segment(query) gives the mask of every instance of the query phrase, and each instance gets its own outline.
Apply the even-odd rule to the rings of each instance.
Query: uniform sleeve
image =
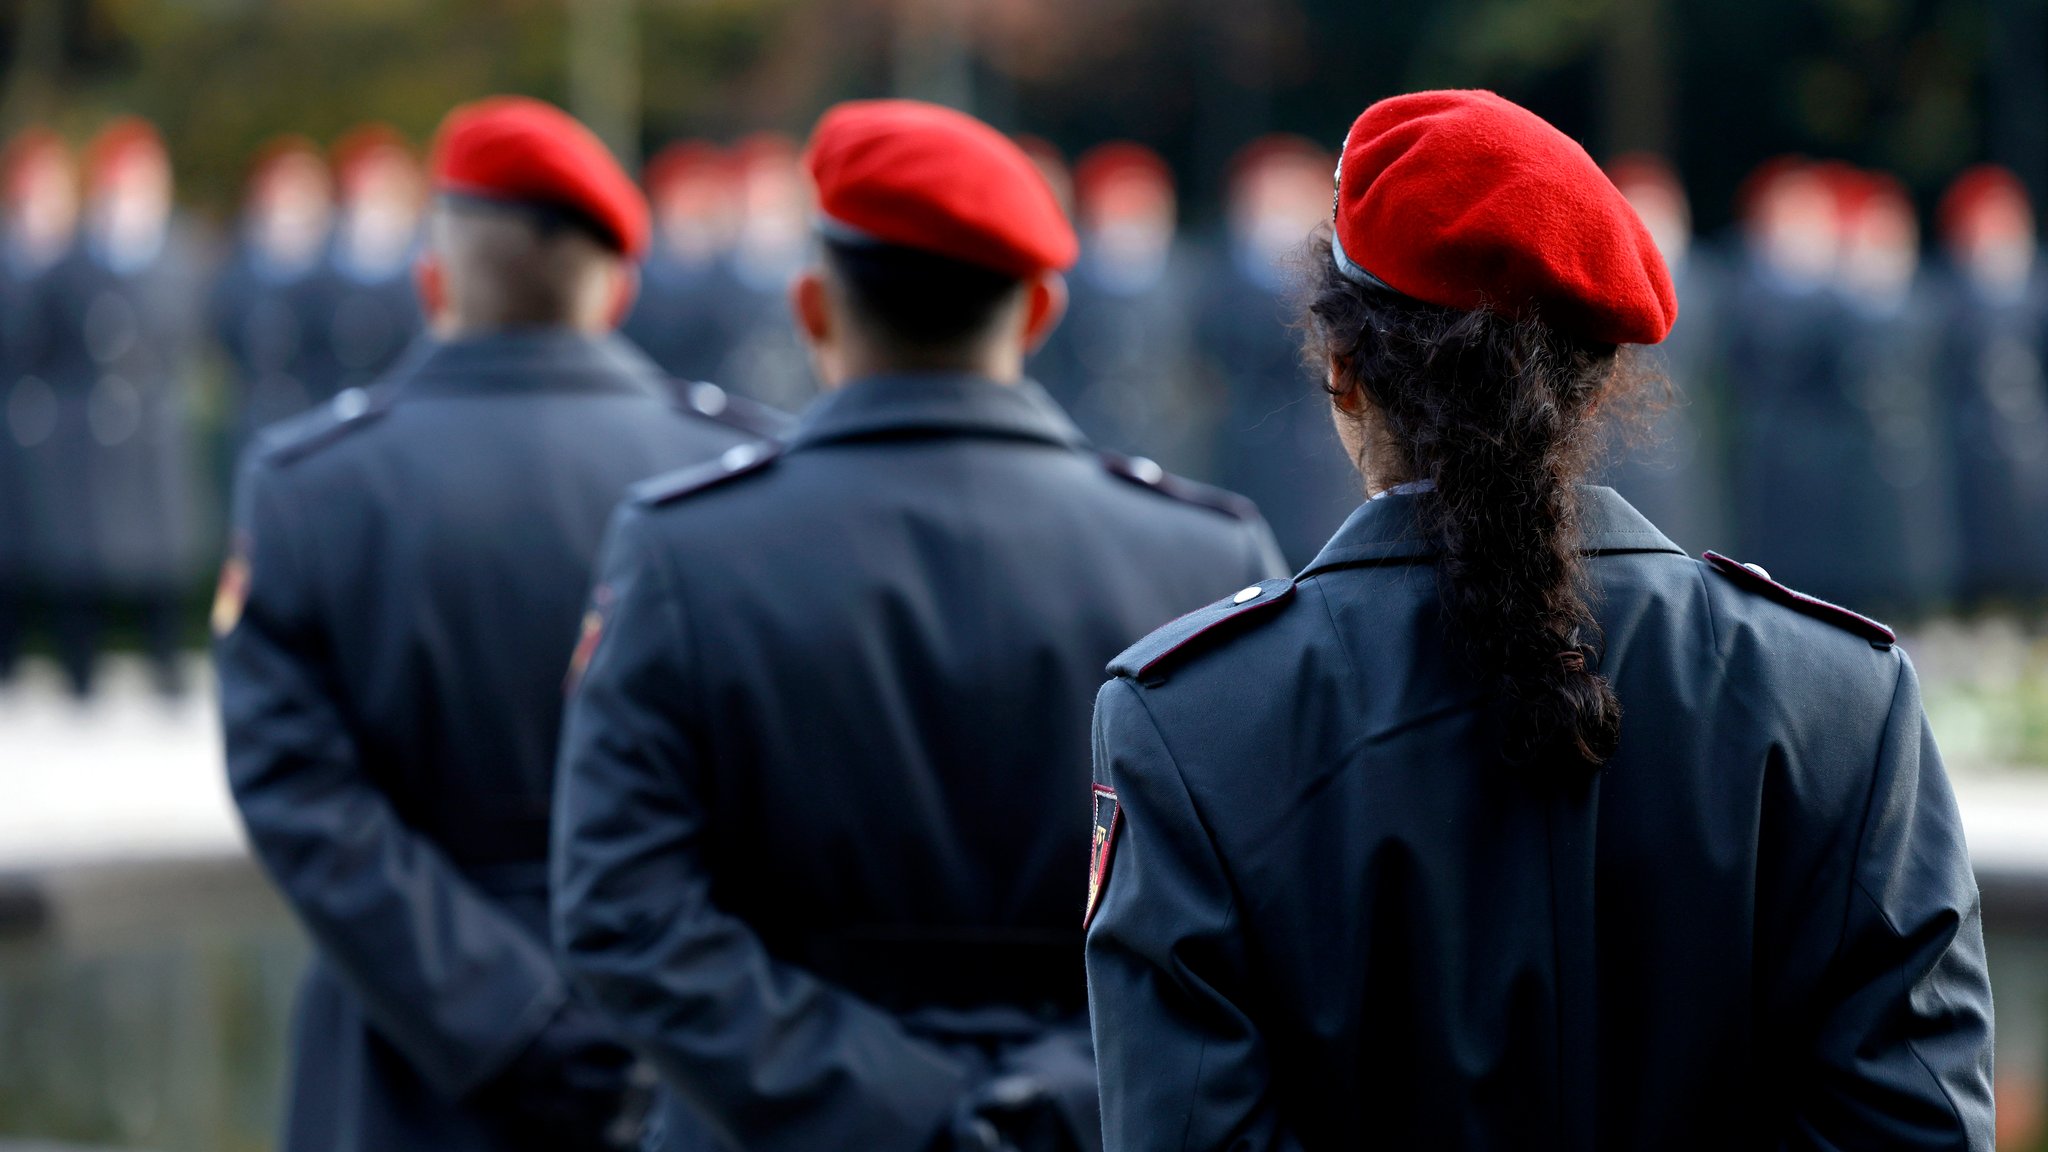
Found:
[[[1095,781],[1114,790],[1116,807],[1100,901],[1088,932],[1086,954],[1091,1010],[1101,1089],[1106,1152],[1298,1150],[1302,1144],[1283,1126],[1269,1091],[1270,1071],[1264,1039],[1244,1007],[1247,962],[1231,888],[1208,832],[1196,813],[1177,767],[1136,688],[1117,679],[1100,690],[1095,721]]]
[[[229,777],[252,847],[318,945],[321,957],[357,996],[371,1021],[439,1091],[455,1097],[485,1082],[531,1042],[565,1002],[565,988],[544,941],[471,886],[434,847],[405,824],[365,769],[332,681],[329,649],[292,531],[302,521],[288,504],[277,474],[260,465],[246,469],[238,486],[234,550],[216,609],[216,650]]]
[[[707,824],[716,818],[700,797],[702,734],[715,719],[704,714],[684,605],[658,546],[642,543],[631,510],[613,528],[597,596],[609,618],[570,703],[557,779],[552,869],[554,939],[564,968],[626,1040],[656,1065],[665,1080],[733,1145],[768,1152],[849,1148],[915,1151],[929,1147],[969,1086],[970,1071],[947,1053],[907,1033],[893,1016],[771,955],[748,926],[716,905],[704,852]]]
[[[1815,1068],[1799,1101],[1785,1148],[1807,1150],[1855,1148],[1991,1150],[1992,1146],[1992,1015],[1978,895],[1954,796],[1922,709],[1916,675],[1905,662],[1896,689],[1853,868],[1843,933],[1825,984],[1829,991],[1820,1014]]]

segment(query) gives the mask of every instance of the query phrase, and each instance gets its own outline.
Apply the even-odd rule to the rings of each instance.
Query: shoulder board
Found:
[[[1834,625],[1865,639],[1875,648],[1888,649],[1896,643],[1896,633],[1884,624],[1843,607],[1799,592],[1773,580],[1763,567],[1741,563],[1711,550],[1703,554],[1704,561],[1738,586],[1782,604],[1806,615]]]
[[[276,426],[262,434],[261,457],[268,462],[282,465],[301,460],[375,422],[390,411],[396,394],[390,389],[374,386],[368,388],[356,387],[343,390],[324,406]]]
[[[1179,657],[1191,652],[1196,641],[1217,631],[1227,624],[1267,612],[1290,599],[1296,590],[1293,579],[1281,578],[1268,580],[1245,588],[1208,606],[1185,615],[1157,629],[1118,655],[1107,668],[1111,675],[1154,682]]]
[[[796,419],[785,412],[742,396],[735,395],[713,382],[679,380],[671,382],[672,393],[679,408],[758,437],[782,438],[795,428]]]
[[[682,469],[644,481],[634,487],[631,496],[633,502],[644,507],[659,507],[768,467],[781,456],[782,447],[771,443],[746,443],[734,446],[709,463]]]
[[[1149,458],[1128,456],[1102,451],[1099,455],[1105,469],[1119,478],[1184,502],[1208,508],[1244,520],[1254,519],[1259,515],[1253,502],[1238,494],[1173,475]]]

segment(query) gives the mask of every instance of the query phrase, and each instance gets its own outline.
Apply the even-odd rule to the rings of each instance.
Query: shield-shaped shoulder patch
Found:
[[[1113,855],[1120,826],[1120,809],[1115,790],[1110,786],[1097,783],[1092,786],[1093,812],[1093,834],[1086,908],[1082,927],[1087,928],[1096,912],[1108,881]]]

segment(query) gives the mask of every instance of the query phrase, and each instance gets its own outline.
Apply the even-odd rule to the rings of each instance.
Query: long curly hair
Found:
[[[1327,231],[1313,239],[1303,258],[1305,354],[1317,369],[1334,364],[1333,396],[1361,390],[1379,419],[1363,438],[1395,458],[1373,461],[1380,474],[1434,485],[1418,497],[1419,526],[1437,549],[1437,588],[1455,634],[1480,674],[1493,680],[1511,705],[1504,751],[1511,759],[1597,768],[1611,758],[1618,743],[1623,708],[1600,668],[1602,636],[1591,606],[1579,534],[1579,484],[1602,453],[1612,421],[1640,429],[1665,398],[1665,382],[1628,348],[1580,341],[1532,317],[1511,318],[1490,310],[1454,311],[1353,282],[1335,269]]]

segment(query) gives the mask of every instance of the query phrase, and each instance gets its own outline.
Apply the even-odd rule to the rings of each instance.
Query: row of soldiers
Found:
[[[1613,166],[1617,181],[1655,231],[1680,281],[1684,315],[1659,362],[1676,384],[1676,403],[1637,445],[1616,445],[1611,480],[1690,548],[1735,547],[1817,593],[1891,612],[2037,600],[2048,588],[2048,533],[2025,530],[2048,514],[2048,324],[2028,193],[2007,172],[1980,167],[1959,178],[1937,216],[1945,261],[1925,269],[1913,204],[1889,176],[1789,158],[1765,164],[1743,190],[1740,229],[1722,244],[1695,245],[1685,190],[1665,164],[1635,156]],[[215,261],[201,231],[174,214],[169,155],[144,121],[114,123],[83,151],[81,195],[63,141],[39,130],[18,136],[5,155],[4,322],[0,329],[6,436],[0,436],[0,675],[14,663],[25,596],[40,602],[73,689],[85,694],[112,604],[135,609],[165,687],[175,687],[182,598],[211,543],[218,455],[204,451],[191,366],[210,346],[229,369],[217,440],[231,450],[262,426],[366,383],[394,362],[421,328],[411,273],[425,183],[408,141],[384,125],[352,131],[325,154],[303,137],[281,137],[255,157],[232,254]],[[1253,143],[1233,164],[1225,225],[1213,244],[1186,238],[1171,169],[1150,149],[1122,141],[1094,147],[1071,165],[1046,141],[1021,141],[1078,225],[1084,252],[1070,279],[1071,315],[1029,367],[1097,443],[1251,495],[1265,511],[1291,563],[1304,564],[1354,504],[1355,486],[1284,319],[1291,253],[1328,206],[1330,157],[1308,141],[1280,135]],[[794,141],[765,133],[726,147],[686,140],[659,151],[643,170],[657,237],[625,332],[674,378],[719,381],[740,395],[793,412],[816,388],[783,296],[809,249],[810,196]]]

